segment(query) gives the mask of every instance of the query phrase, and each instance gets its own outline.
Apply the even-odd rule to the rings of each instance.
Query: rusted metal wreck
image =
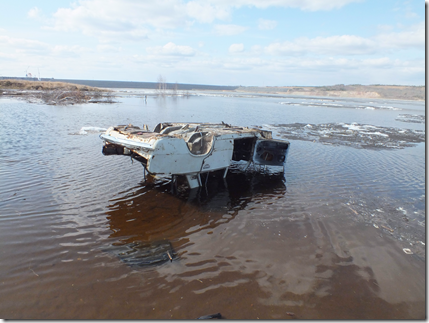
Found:
[[[228,169],[233,162],[246,161],[248,166],[252,163],[256,165],[281,166],[283,171],[290,145],[289,141],[273,139],[271,131],[253,128],[233,126],[223,123],[160,123],[150,132],[145,124],[142,128],[129,124],[111,127],[99,137],[105,142],[102,151],[104,155],[127,155],[140,162],[148,173],[155,176],[185,176],[188,184],[191,189],[201,186],[201,174],[215,171],[224,170],[223,176],[226,177]]]

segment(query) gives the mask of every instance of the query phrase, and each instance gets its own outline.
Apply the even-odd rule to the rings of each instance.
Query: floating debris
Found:
[[[214,314],[206,315],[196,318],[199,319],[222,319],[221,313],[218,313]]]
[[[383,225],[381,225],[381,227],[391,232],[394,232],[394,230],[390,228]]]
[[[113,246],[105,250],[113,253],[123,262],[130,266],[136,266],[140,267],[147,266],[160,265],[170,261],[171,262],[177,257],[169,241],[163,241],[149,242],[135,242],[128,244],[117,246]]]
[[[412,254],[414,253],[410,250],[411,249],[405,248],[403,249],[404,253],[408,254]]]

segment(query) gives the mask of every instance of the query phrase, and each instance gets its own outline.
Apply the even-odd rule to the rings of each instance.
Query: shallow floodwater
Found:
[[[189,319],[219,312],[226,319],[421,319],[426,318],[425,297],[425,102],[383,100],[264,96],[245,94],[233,96],[202,92],[186,97],[157,97],[141,90],[122,90],[118,103],[65,106],[47,106],[6,99],[0,99],[0,297],[0,317],[10,319]],[[123,156],[103,156],[99,133],[112,125],[131,123],[140,126],[147,123],[150,128],[163,121],[225,122],[236,125],[259,126],[272,130],[275,137],[290,139],[291,145],[284,175],[267,170],[260,173],[252,168],[243,174],[236,164],[225,179],[208,178],[206,186],[196,191],[173,189],[168,180],[144,179],[142,166]],[[173,260],[165,257],[167,250]]]

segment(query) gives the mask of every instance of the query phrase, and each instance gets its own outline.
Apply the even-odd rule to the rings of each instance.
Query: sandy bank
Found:
[[[340,84],[332,86],[299,87],[295,86],[273,87],[240,87],[235,91],[242,92],[251,92],[275,94],[297,96],[312,96],[335,97],[369,98],[374,99],[392,99],[425,101],[425,86],[412,86],[390,85],[346,85]]]

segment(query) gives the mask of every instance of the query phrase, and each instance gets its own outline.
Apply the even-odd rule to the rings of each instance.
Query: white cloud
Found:
[[[370,55],[378,53],[388,52],[394,49],[401,49],[405,50],[411,48],[424,49],[425,43],[425,36],[424,23],[411,26],[408,30],[400,32],[383,33],[370,38],[366,38],[353,35],[339,35],[327,37],[318,37],[310,39],[305,37],[295,39],[294,41],[277,42],[269,45],[264,48],[265,53],[271,55],[282,55],[291,56],[311,54],[320,55]]]
[[[45,54],[49,51],[50,45],[46,43],[40,41],[28,39],[20,38],[15,38],[7,36],[0,36],[0,47],[4,50],[13,51],[21,53],[38,54]]]
[[[229,52],[232,53],[239,53],[244,51],[244,45],[241,43],[237,43],[239,44],[232,44],[229,48]]]
[[[87,35],[99,37],[102,40],[106,41],[112,38],[116,38],[134,40],[146,39],[149,31],[153,29],[171,29],[179,27],[186,27],[187,23],[186,7],[178,0],[170,0],[150,2],[149,1],[117,0],[103,1],[105,0],[83,0],[71,8],[61,8],[56,11],[54,15],[54,24],[49,28],[59,31],[79,31]]]
[[[410,27],[406,30],[401,32],[394,32],[377,35],[374,39],[378,43],[380,47],[387,48],[399,48],[406,49],[411,47],[413,48],[424,49],[425,45],[425,23],[424,22],[417,24]]]
[[[358,36],[350,35],[344,35],[340,36],[318,37],[311,39],[303,37],[297,39],[292,42],[287,41],[282,43],[273,43],[265,47],[265,53],[273,55],[301,55],[311,53],[329,55],[352,55],[371,54],[375,52],[374,48],[375,42]]]
[[[230,6],[238,8],[243,6],[261,8],[275,7],[294,8],[298,8],[302,10],[311,11],[318,11],[320,10],[325,11],[329,10],[338,9],[348,4],[355,2],[361,2],[364,0],[236,0],[232,2],[229,0],[206,0],[203,2],[219,6]]]
[[[270,30],[274,29],[277,25],[277,21],[272,20],[260,19],[258,21],[258,28],[261,30]]]
[[[214,28],[216,34],[220,36],[230,36],[240,34],[244,32],[244,31],[248,29],[248,27],[241,26],[237,25],[230,24],[227,24],[223,25],[215,25]]]
[[[238,0],[234,1],[226,0],[192,0],[187,2],[180,0],[147,1],[127,0],[81,0],[66,8],[60,8],[55,12],[48,28],[60,31],[77,31],[90,36],[94,36],[105,42],[113,38],[121,39],[138,40],[146,39],[153,29],[158,30],[172,29],[181,27],[186,28],[190,26],[196,21],[202,23],[212,23],[217,20],[227,21],[231,19],[233,10],[244,7],[266,8],[270,7],[297,8],[310,11],[335,9],[360,0]],[[218,25],[215,30],[222,35],[235,35],[245,31],[246,27],[231,25]],[[268,20],[260,20],[260,29],[271,29],[275,27],[275,22]],[[41,11],[35,7],[28,12],[28,16],[37,19],[41,18]]]
[[[183,46],[177,45],[172,42],[170,42],[163,46],[149,47],[146,49],[149,54],[155,55],[176,56],[193,56],[197,53],[196,52],[192,47],[187,46]]]
[[[27,14],[27,16],[31,18],[38,19],[42,18],[42,14],[39,8],[35,7],[31,9],[30,9]]]
[[[215,19],[225,20],[231,17],[231,6],[222,6],[212,5],[208,2],[204,1],[191,1],[186,4],[186,13],[190,16],[188,17],[194,18],[203,23],[212,23]]]
[[[25,57],[42,57],[47,58],[55,56],[63,58],[68,57],[80,57],[84,53],[92,52],[87,48],[76,45],[72,46],[57,45],[53,45],[39,41],[35,40],[20,38],[15,38],[7,36],[0,36],[0,48],[6,52],[10,53],[18,59]]]
[[[67,57],[73,57],[77,58],[81,56],[81,55],[85,53],[92,52],[92,50],[77,45],[69,46],[60,45],[56,45],[49,50],[51,50],[51,54],[54,55],[58,56],[62,58]]]

